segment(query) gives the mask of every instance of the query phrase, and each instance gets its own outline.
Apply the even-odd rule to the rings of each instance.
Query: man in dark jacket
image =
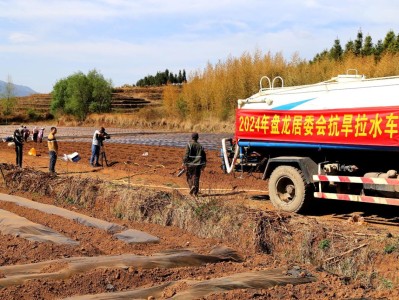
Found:
[[[187,180],[190,190],[190,195],[198,196],[199,189],[199,185],[200,177],[202,169],[206,167],[206,154],[202,146],[198,141],[199,136],[198,133],[193,133],[191,137],[191,141],[187,144],[186,149],[185,155],[183,159],[183,163],[186,168],[186,172]]]
[[[17,128],[14,132],[13,137],[13,141],[15,145],[16,159],[16,165],[22,168],[22,164],[23,148],[23,141],[24,139],[22,130],[18,129]]]

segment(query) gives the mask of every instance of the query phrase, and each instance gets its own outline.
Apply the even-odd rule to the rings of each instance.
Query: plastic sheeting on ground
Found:
[[[114,234],[115,237],[127,243],[159,243],[160,239],[159,238],[149,234],[142,231],[132,229],[128,229],[120,233]]]
[[[21,284],[28,280],[60,280],[69,278],[75,274],[81,274],[99,268],[123,268],[130,267],[146,269],[161,268],[171,268],[191,266],[199,266],[211,263],[216,263],[224,261],[236,261],[233,257],[231,249],[225,248],[225,251],[218,251],[219,255],[206,255],[198,254],[188,250],[177,250],[167,251],[150,256],[143,256],[128,254],[109,256],[83,257],[77,257],[60,259],[28,264],[8,266],[0,266],[0,273],[6,277],[0,279],[0,287],[4,287]],[[50,268],[54,271],[48,272]],[[57,270],[53,266],[58,266]]]
[[[38,210],[42,212],[56,215],[68,219],[73,220],[86,226],[92,227],[104,230],[108,232],[112,233],[123,230],[125,228],[117,224],[98,219],[91,217],[75,212],[62,208],[52,205],[45,204],[37,202],[24,198],[12,195],[0,193],[0,201],[4,201],[13,203],[23,207]]]
[[[52,205],[35,202],[31,200],[17,196],[4,194],[0,193],[0,201],[10,202],[18,205],[24,207],[37,210],[46,213],[55,215],[75,221],[86,226],[97,228],[108,232],[113,233],[123,230],[126,227],[88,216],[62,208]],[[113,236],[127,243],[158,243],[160,238],[141,231],[132,229],[128,229]]]
[[[64,236],[50,228],[30,221],[13,213],[0,209],[0,232],[3,234],[8,234],[23,238],[31,241],[44,242],[52,242],[56,244],[78,245],[78,242],[68,238]]]
[[[302,275],[294,276],[289,274],[289,270],[277,269],[240,273],[229,276],[202,281],[185,280],[175,281],[148,288],[144,288],[128,291],[109,293],[105,293],[90,295],[75,296],[69,297],[63,300],[106,300],[129,299],[146,299],[151,297],[158,298],[165,298],[179,300],[199,299],[212,294],[224,292],[237,289],[264,289],[279,285],[285,285],[290,284],[294,285],[308,283],[316,281],[314,277],[309,275],[303,276]],[[300,272],[302,274],[307,272]]]
[[[237,289],[264,289],[279,285],[284,285],[291,284],[293,285],[312,282],[317,280],[312,276],[292,276],[287,274],[288,272],[281,269],[275,269],[273,270],[266,270],[250,272],[240,273],[225,277],[212,279],[192,284],[190,284],[188,288],[175,294],[171,299],[181,300],[196,299],[204,297],[214,293],[219,293]]]

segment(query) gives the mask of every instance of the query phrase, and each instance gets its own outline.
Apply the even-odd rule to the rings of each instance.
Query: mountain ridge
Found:
[[[37,92],[27,86],[15,84],[13,84],[14,88],[12,95],[12,96],[19,97],[30,96],[28,95],[36,94]],[[6,87],[8,83],[4,81],[0,80],[0,97],[4,95],[6,91]]]

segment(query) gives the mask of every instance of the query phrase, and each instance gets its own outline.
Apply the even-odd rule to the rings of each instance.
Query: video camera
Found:
[[[98,133],[96,138],[99,140],[100,146],[103,146],[103,141],[107,139],[110,139],[111,137],[105,130],[103,127],[100,130],[99,135]]]
[[[100,140],[102,141],[106,139],[110,139],[112,137],[106,132],[104,127],[101,127],[99,137]]]
[[[110,139],[111,137],[108,133],[104,132],[102,134],[104,139]]]

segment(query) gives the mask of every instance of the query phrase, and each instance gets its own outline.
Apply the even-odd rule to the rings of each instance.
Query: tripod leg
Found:
[[[106,157],[106,153],[105,152],[103,153],[104,155],[105,162],[107,167],[109,167],[109,165]]]

